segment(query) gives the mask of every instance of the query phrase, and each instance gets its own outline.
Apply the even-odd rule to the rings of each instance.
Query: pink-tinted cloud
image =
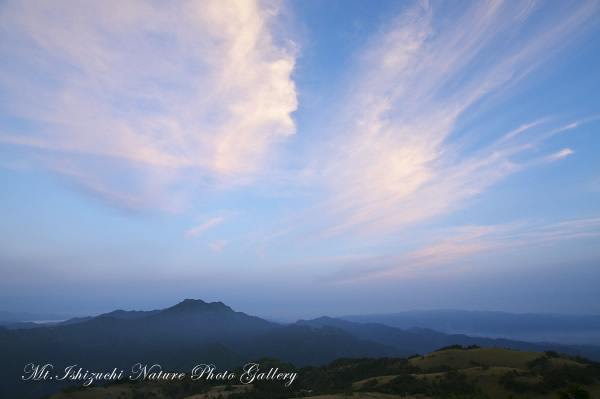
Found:
[[[217,217],[209,220],[199,225],[189,229],[185,232],[185,236],[190,237],[199,235],[211,228],[223,222],[226,219],[223,217]]]
[[[1,5],[0,26],[4,56],[11,59],[0,71],[0,86],[5,93],[3,106],[15,115],[34,121],[40,128],[26,132],[0,131],[0,141],[47,152],[42,165],[60,172],[66,168],[76,172],[70,175],[87,187],[98,188],[103,194],[114,192],[116,203],[122,197],[136,197],[150,207],[170,210],[173,196],[185,197],[185,192],[207,184],[229,186],[249,181],[270,162],[272,151],[285,136],[296,133],[291,114],[297,107],[296,88],[291,76],[295,63],[295,51],[293,43],[273,37],[272,28],[277,21],[278,3],[257,1],[210,1],[184,1],[175,3],[134,1],[125,3],[107,2],[5,2]],[[136,185],[121,184],[124,179],[136,180]],[[135,206],[136,201],[125,201],[124,206]]]

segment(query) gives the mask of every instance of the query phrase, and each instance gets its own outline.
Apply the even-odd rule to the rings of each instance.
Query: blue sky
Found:
[[[531,312],[600,313],[600,157],[600,5],[597,1],[565,2],[517,1],[440,2],[354,1],[245,1],[88,3],[5,1],[0,6],[0,266],[0,309],[88,314],[112,310],[161,308],[190,297],[224,302],[241,311],[279,319],[420,309],[453,308]]]

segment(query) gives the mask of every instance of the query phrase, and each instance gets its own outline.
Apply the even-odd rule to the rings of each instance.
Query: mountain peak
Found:
[[[233,310],[222,302],[211,302],[209,303],[199,299],[186,299],[181,302],[165,310],[171,312],[187,312],[191,311],[196,312],[233,312]]]

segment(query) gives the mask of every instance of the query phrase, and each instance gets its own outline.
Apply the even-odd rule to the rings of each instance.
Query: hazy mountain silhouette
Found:
[[[412,352],[401,350],[392,346],[362,339],[342,329],[329,326],[325,326],[321,328],[313,328],[309,326],[291,325],[276,328],[252,339],[246,347],[235,345],[232,347],[245,354],[250,358],[270,357],[293,363],[297,366],[316,365],[324,364],[341,357],[399,357],[408,356]]]
[[[562,343],[600,345],[600,315],[525,314],[518,314],[503,312],[451,310],[430,310],[428,311],[412,311],[389,314],[357,315],[340,317],[345,320],[364,323],[379,323],[398,328],[405,329],[414,327],[427,328],[446,333],[508,338],[529,341],[550,341]]]
[[[462,334],[446,334],[426,328],[415,327],[405,330],[378,323],[359,323],[328,317],[322,317],[312,320],[300,320],[296,324],[320,328],[327,326],[337,327],[346,331],[361,339],[376,342],[394,347],[410,354],[423,354],[431,352],[443,347],[458,344],[464,346],[477,345],[483,347],[499,347],[520,350],[530,350],[534,351],[553,350],[568,354],[585,356],[595,360],[600,360],[600,347],[588,345],[563,345],[552,343],[534,343],[498,338],[472,337]]]
[[[68,319],[72,315],[67,315],[60,313],[50,313],[28,312],[17,312],[1,311],[0,309],[0,323],[4,323],[27,322],[41,320],[63,320]]]

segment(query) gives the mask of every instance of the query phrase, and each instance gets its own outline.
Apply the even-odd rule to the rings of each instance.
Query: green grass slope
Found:
[[[429,370],[442,368],[444,367],[454,369],[464,369],[475,366],[485,366],[489,367],[498,366],[525,369],[528,363],[543,355],[539,352],[524,352],[499,348],[475,348],[470,350],[455,349],[451,349],[434,352],[424,356],[410,359],[410,364],[422,370]]]

